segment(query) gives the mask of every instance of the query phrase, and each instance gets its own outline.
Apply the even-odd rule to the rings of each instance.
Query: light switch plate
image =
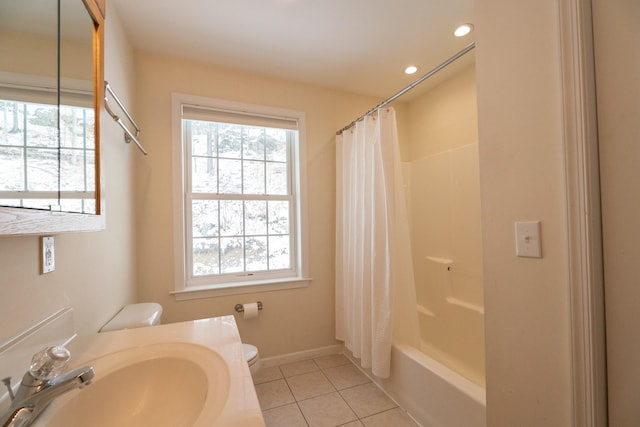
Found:
[[[55,257],[54,238],[51,236],[43,236],[41,240],[41,258],[42,274],[51,272],[55,270]]]
[[[515,225],[516,247],[516,256],[521,257],[542,258],[541,247],[540,221],[529,221],[527,222],[516,222]]]

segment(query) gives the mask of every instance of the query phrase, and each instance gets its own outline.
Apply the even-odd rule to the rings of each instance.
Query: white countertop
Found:
[[[93,359],[128,348],[144,346],[151,344],[176,342],[196,344],[210,349],[218,353],[228,365],[230,376],[230,386],[228,396],[223,409],[215,424],[216,427],[238,426],[247,427],[265,427],[264,422],[250,372],[246,362],[242,345],[233,315],[148,327],[100,333],[76,339],[69,347],[72,354],[72,368],[84,365]],[[100,374],[96,371],[96,378]]]

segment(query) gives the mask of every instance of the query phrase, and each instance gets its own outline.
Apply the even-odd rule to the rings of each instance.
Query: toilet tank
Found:
[[[118,330],[136,328],[160,324],[163,309],[161,305],[157,303],[138,303],[134,304],[130,304],[124,307],[108,322],[99,331],[104,332]]]

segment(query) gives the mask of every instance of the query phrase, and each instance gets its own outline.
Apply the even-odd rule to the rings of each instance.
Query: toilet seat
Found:
[[[258,360],[259,356],[258,351],[256,347],[250,344],[247,344],[243,343],[243,348],[246,360],[249,366],[252,366]]]

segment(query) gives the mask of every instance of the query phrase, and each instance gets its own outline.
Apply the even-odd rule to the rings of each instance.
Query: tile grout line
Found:
[[[372,384],[379,389],[389,398],[390,398],[386,392],[380,388],[380,386],[374,381],[358,366],[351,359],[347,357],[348,363],[331,367],[325,368],[319,368],[325,376],[326,378],[326,374],[324,374],[325,369],[330,369],[342,366],[353,365],[366,377],[368,381],[364,383],[360,384],[353,385],[342,389],[338,389],[336,385],[327,377],[329,381],[336,390],[344,402],[351,410],[357,418],[357,421],[364,425],[363,419],[366,418],[371,417],[400,408],[400,407],[394,399],[389,399],[394,403],[394,407],[379,411],[368,415],[364,417],[360,417],[355,410],[344,397],[342,393],[343,391],[351,389],[367,384]],[[345,425],[354,421],[344,423],[340,425]]]
[[[307,427],[310,427],[309,421],[302,410],[300,402],[326,395],[336,393],[342,401],[352,412],[357,417],[353,420],[339,425],[335,427],[343,426],[357,421],[364,425],[363,419],[375,416],[398,409],[400,409],[405,412],[397,403],[393,398],[392,400],[385,391],[381,389],[379,385],[369,377],[369,375],[350,358],[343,354],[347,362],[333,366],[322,367],[316,362],[315,358],[307,359],[313,362],[317,370],[302,373],[295,375],[286,376],[280,365],[277,367],[290,393],[294,400],[293,402],[277,406],[268,410],[279,408],[295,403],[298,410]],[[389,408],[370,414],[365,417],[360,417],[344,397],[342,392],[367,384],[372,384],[383,392],[385,396],[391,400],[395,406],[393,408]],[[334,390],[299,400],[294,393],[288,380],[299,376],[313,373],[320,372]],[[332,382],[325,372],[326,370],[349,365],[355,366],[367,379],[367,382],[360,384],[356,384],[339,390],[336,385]],[[277,381],[281,378],[270,380],[259,384],[264,384]]]
[[[298,402],[296,401],[295,403],[300,413],[303,418],[304,421],[307,426],[308,427],[310,427],[309,421],[302,410]],[[294,397],[295,399],[295,396]]]
[[[328,378],[324,372],[324,369],[321,368],[321,371],[335,390],[335,391],[345,404],[352,412],[355,415],[356,419],[339,425],[337,427],[341,425],[345,425],[359,420],[361,424],[364,424],[361,419],[352,406],[348,403],[340,391],[348,389],[358,386],[357,385],[345,388],[341,390],[337,388],[337,386]],[[347,366],[346,362],[344,365],[340,365],[333,367],[325,368],[330,369],[335,368],[341,366]],[[348,359],[351,365],[354,363]]]

